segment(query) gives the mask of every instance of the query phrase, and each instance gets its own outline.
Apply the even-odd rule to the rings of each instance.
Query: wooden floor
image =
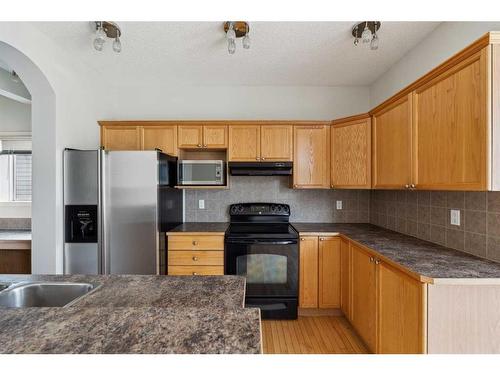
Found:
[[[296,320],[262,320],[263,350],[265,354],[351,354],[368,353],[366,348],[346,319],[341,316],[301,316]]]

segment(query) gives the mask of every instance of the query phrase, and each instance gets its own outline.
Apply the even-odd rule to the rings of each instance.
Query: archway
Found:
[[[0,58],[16,71],[32,95],[32,149],[33,159],[32,182],[33,186],[32,195],[32,273],[62,273],[62,250],[58,236],[62,237],[62,228],[58,228],[58,223],[62,214],[62,208],[58,198],[62,193],[62,187],[57,185],[58,161],[62,157],[56,153],[56,98],[53,88],[44,74],[36,64],[27,56],[17,49],[7,43],[0,41]]]

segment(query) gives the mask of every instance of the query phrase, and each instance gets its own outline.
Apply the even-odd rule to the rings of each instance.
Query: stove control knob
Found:
[[[242,205],[238,205],[238,212],[241,213],[244,211],[244,207]]]
[[[271,205],[270,209],[272,213],[275,213],[277,209],[277,206],[273,204],[274,205]]]
[[[230,210],[231,215],[232,214],[235,214],[237,211],[237,206],[233,205]]]

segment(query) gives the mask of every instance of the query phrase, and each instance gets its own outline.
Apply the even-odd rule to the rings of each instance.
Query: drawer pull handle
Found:
[[[193,275],[195,276],[199,274],[196,272],[192,272],[192,276]]]
[[[302,241],[304,241],[306,239],[302,237],[302,238],[299,239]]]
[[[197,244],[198,246],[198,241],[194,240],[193,242],[192,240],[192,244],[196,246]]]
[[[193,261],[197,261],[198,259],[198,257],[194,256],[192,258]]]

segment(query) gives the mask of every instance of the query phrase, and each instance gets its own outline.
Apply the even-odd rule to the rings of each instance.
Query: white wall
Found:
[[[16,101],[0,95],[0,132],[31,132],[31,106],[28,104],[20,103]]]
[[[302,87],[292,86],[209,86],[155,87],[133,87],[116,89],[113,95],[109,96],[109,88],[103,90],[107,94],[99,102],[104,104],[99,113],[101,119],[249,119],[330,120],[367,111],[369,107],[369,87],[316,87],[306,86]]]
[[[444,22],[433,31],[421,42],[374,82],[370,88],[370,100],[372,108],[379,104],[441,63],[489,31],[500,31],[500,22]]]

